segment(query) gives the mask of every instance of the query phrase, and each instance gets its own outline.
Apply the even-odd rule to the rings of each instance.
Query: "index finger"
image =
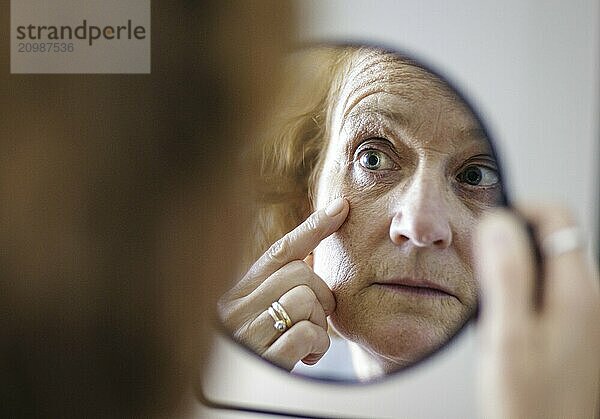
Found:
[[[247,278],[253,278],[251,282],[261,283],[269,276],[291,261],[304,259],[315,249],[320,242],[338,230],[348,215],[349,207],[347,200],[340,197],[331,202],[325,209],[321,209],[313,213],[301,224],[272,245],[254,264],[247,273]]]

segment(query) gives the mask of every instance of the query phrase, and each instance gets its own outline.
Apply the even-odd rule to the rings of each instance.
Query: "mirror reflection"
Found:
[[[246,242],[247,260],[241,264],[241,279],[219,302],[220,318],[233,338],[268,361],[289,371],[323,378],[368,380],[408,367],[446,344],[473,316],[477,307],[478,284],[473,272],[471,241],[476,222],[483,213],[504,201],[498,163],[484,126],[460,94],[441,77],[407,56],[377,48],[362,46],[316,46],[293,53],[288,62],[288,77],[272,117],[246,157],[255,164],[253,172],[256,202],[253,236]]]

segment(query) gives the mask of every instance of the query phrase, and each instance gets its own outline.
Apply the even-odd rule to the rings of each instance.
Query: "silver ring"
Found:
[[[542,242],[542,251],[546,257],[556,257],[566,253],[581,249],[584,245],[584,241],[581,233],[578,227],[573,226],[561,229],[554,232],[545,237]]]

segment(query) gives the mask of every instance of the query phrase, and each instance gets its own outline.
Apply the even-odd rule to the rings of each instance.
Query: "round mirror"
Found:
[[[476,221],[489,209],[506,203],[499,165],[488,131],[468,101],[443,76],[407,55],[375,47],[356,45],[320,45],[298,50],[288,57],[287,80],[262,133],[245,152],[244,158],[250,162],[254,201],[252,235],[244,241],[247,257],[240,264],[240,277],[236,285],[220,299],[219,314],[224,327],[236,341],[273,364],[297,374],[332,380],[370,380],[406,368],[434,353],[450,341],[478,312],[478,283],[474,274],[471,241]]]

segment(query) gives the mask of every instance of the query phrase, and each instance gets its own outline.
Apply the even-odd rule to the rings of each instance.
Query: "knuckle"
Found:
[[[305,285],[299,285],[293,289],[292,297],[297,310],[303,314],[301,315],[308,318],[314,309],[317,299],[314,293],[311,288]]]
[[[283,278],[284,281],[288,281],[294,279],[294,283],[297,283],[299,278],[300,279],[303,277],[304,273],[302,265],[305,263],[298,260],[294,260],[287,263],[281,268],[272,275]]]
[[[283,263],[287,260],[291,252],[291,245],[290,240],[288,236],[284,236],[284,237],[277,241],[272,245],[271,245],[267,251],[267,255],[268,255],[270,259],[276,262]]]
[[[305,262],[301,260],[294,260],[288,264],[290,270],[292,274],[306,282],[307,278],[310,274],[311,270],[309,266]]]
[[[318,213],[315,213],[308,217],[305,221],[304,226],[306,231],[311,232],[317,231],[319,228],[320,223],[319,222]]]
[[[230,300],[222,298],[218,301],[217,306],[217,314],[220,320],[226,328],[230,330],[234,328],[234,324],[236,323],[236,318],[239,317],[239,304],[235,301]]]
[[[296,288],[296,292],[301,300],[309,303],[313,303],[316,299],[316,295],[310,287],[306,285],[301,285],[297,287]]]
[[[303,229],[309,236],[313,236],[315,238],[319,238],[321,235],[323,227],[323,223],[321,218],[321,214],[318,212],[312,214],[304,221],[303,225]]]
[[[298,330],[297,334],[298,338],[307,341],[315,341],[319,339],[319,334],[316,326],[309,321],[303,320],[297,324],[298,326]]]
[[[217,314],[219,318],[223,323],[227,324],[231,315],[231,302],[223,299],[220,299],[217,303]]]
[[[238,301],[220,302],[217,309],[217,313],[223,325],[230,331],[234,331],[243,327],[251,318],[251,314],[243,300]]]

